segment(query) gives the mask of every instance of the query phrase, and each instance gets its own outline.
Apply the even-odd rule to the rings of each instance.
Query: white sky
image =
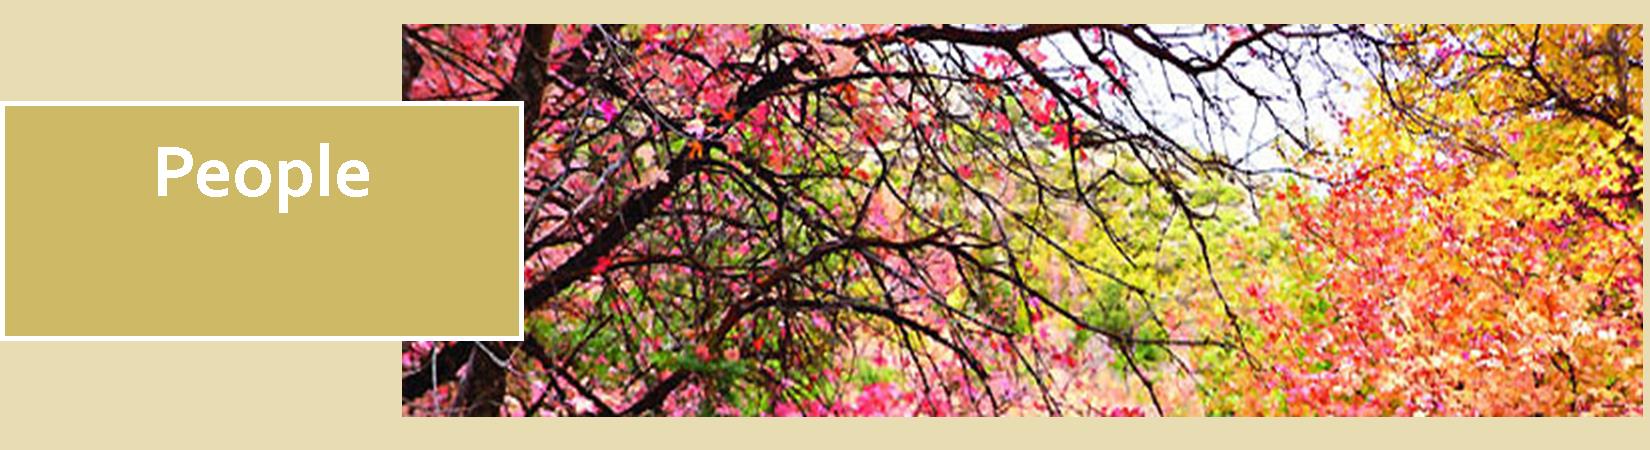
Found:
[[[1258,109],[1256,101],[1218,71],[1200,75],[1210,95],[1230,99],[1225,105],[1228,115],[1226,121],[1210,121],[1217,129],[1207,129],[1199,117],[1200,101],[1190,83],[1174,69],[1124,42],[1115,46],[1126,67],[1136,72],[1129,80],[1144,114],[1177,141],[1242,161],[1245,167],[1253,169],[1277,168],[1282,163],[1269,147],[1275,138],[1281,137],[1281,131],[1266,111]],[[1340,125],[1330,112],[1332,108],[1353,116],[1362,110],[1368,76],[1348,47],[1323,46],[1322,62],[1314,60],[1295,69],[1304,95],[1298,95],[1284,73],[1259,65],[1259,61],[1240,51],[1228,62],[1236,76],[1263,94],[1275,95],[1288,100],[1274,102],[1277,114],[1298,133],[1304,126],[1330,145],[1338,144]],[[1045,40],[1041,49],[1050,59],[1043,64],[1049,67],[1064,66],[1066,58],[1088,66],[1082,50],[1068,35]],[[1132,112],[1124,109],[1122,100],[1106,110],[1128,124],[1143,128]],[[1195,49],[1202,54],[1215,55],[1228,44],[1211,35],[1206,48]],[[1203,25],[1153,25],[1154,29],[1165,31],[1201,29]],[[1326,62],[1346,84],[1330,80],[1331,74],[1319,66]],[[1304,96],[1307,100],[1304,111],[1294,100]],[[1269,37],[1273,42],[1282,42],[1285,38]]]

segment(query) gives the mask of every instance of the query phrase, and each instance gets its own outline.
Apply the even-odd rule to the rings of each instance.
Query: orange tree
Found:
[[[1331,183],[1318,195],[1293,184],[1277,190],[1270,230],[1235,240],[1233,255],[1249,278],[1242,290],[1256,327],[1247,338],[1264,366],[1260,371],[1224,370],[1214,409],[1238,414],[1427,415],[1521,415],[1642,414],[1641,206],[1642,46],[1639,26],[1437,26],[1394,28],[1386,57],[1374,61],[1373,106],[1366,117],[1347,121],[1346,157],[1318,164]]]

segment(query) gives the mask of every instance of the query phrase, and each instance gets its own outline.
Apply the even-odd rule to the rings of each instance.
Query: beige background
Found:
[[[604,420],[410,419],[399,417],[399,353],[395,343],[0,343],[0,447],[119,447],[202,448],[236,447],[503,448],[935,448],[1328,448],[1439,447],[1462,448],[1639,448],[1650,438],[1647,419],[1332,419],[1173,419],[1153,420],[1059,419]],[[1392,0],[1379,2],[1249,1],[1102,2],[1097,0],[932,1],[834,0],[828,2],[706,1],[498,2],[415,1],[373,6],[329,0],[297,0],[248,6],[199,2],[157,2],[168,6],[6,1],[0,15],[0,100],[391,100],[399,97],[399,24],[405,22],[683,22],[688,21],[769,22],[895,20],[990,22],[1095,20],[1164,22],[1249,21],[1646,22],[1644,2],[1572,2]]]
[[[6,332],[13,336],[515,336],[520,332],[519,186],[519,105],[511,104],[459,106],[451,103],[425,106],[6,106]],[[190,151],[193,171],[168,182],[168,197],[156,195],[158,146],[178,146]],[[311,176],[309,194],[288,199],[288,212],[278,213],[283,174],[279,161],[303,161]],[[336,169],[349,160],[363,161],[369,173],[366,196],[349,198],[336,189]],[[225,198],[207,198],[196,186],[197,171],[210,159],[224,162],[230,181],[214,184],[229,191]],[[270,168],[266,177],[247,172],[250,187],[267,177],[268,193],[251,199],[233,187],[241,161],[260,160]],[[330,146],[326,168],[318,159],[322,141]],[[331,196],[319,196],[325,171]],[[167,168],[183,167],[181,158],[168,157]]]

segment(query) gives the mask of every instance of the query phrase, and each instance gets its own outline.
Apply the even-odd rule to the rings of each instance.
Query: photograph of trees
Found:
[[[1642,29],[1641,25],[424,25],[402,26],[402,99],[422,101],[521,101],[525,107],[525,340],[518,342],[409,342],[402,345],[404,416],[1001,416],[1428,416],[1642,415]]]

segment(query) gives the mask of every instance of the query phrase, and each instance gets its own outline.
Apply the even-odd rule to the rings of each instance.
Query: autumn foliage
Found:
[[[1399,28],[1398,34],[1418,44],[1396,50],[1395,58],[1418,70],[1388,84],[1393,102],[1348,125],[1350,158],[1323,165],[1330,184],[1323,196],[1302,193],[1296,183],[1278,192],[1272,207],[1278,234],[1237,249],[1231,256],[1251,264],[1255,279],[1245,290],[1256,307],[1254,345],[1272,366],[1236,377],[1233,385],[1281,393],[1273,398],[1245,398],[1226,405],[1241,413],[1364,415],[1553,415],[1642,413],[1641,206],[1641,72],[1631,65],[1641,51],[1635,30],[1612,27],[1453,27],[1440,29]]]
[[[418,415],[1642,415],[1642,44],[1638,25],[1588,26],[1075,25],[969,26],[411,25],[404,27],[404,98],[411,100],[515,100],[526,104],[527,338],[524,342],[413,342],[403,346],[403,412]]]

